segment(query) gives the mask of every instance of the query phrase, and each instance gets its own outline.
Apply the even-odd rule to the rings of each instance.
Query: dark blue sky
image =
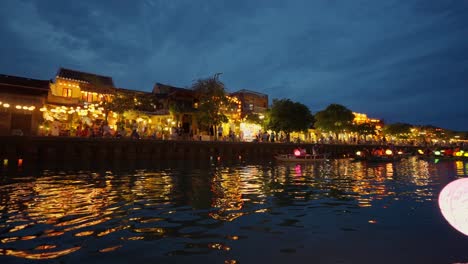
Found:
[[[266,93],[272,98],[287,98],[307,104],[313,113],[332,103],[343,104],[354,111],[367,113],[371,117],[383,118],[387,122],[406,122],[414,124],[431,124],[457,130],[468,130],[468,0],[384,0],[263,1],[175,0],[112,1],[81,0],[77,1],[31,1],[3,0],[0,12],[1,52],[0,73],[45,79],[53,78],[59,66],[111,76],[119,87],[150,91],[155,81],[188,88],[194,80],[222,72],[221,80],[225,82],[228,91],[248,89]]]

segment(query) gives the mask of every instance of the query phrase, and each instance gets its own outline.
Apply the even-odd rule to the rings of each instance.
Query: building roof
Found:
[[[23,77],[13,76],[0,74],[0,92],[13,93],[29,94],[36,95],[43,95],[49,93],[49,86],[50,80],[44,80],[32,79]]]
[[[190,89],[176,87],[164,84],[158,83],[156,83],[153,88],[153,93],[158,94],[167,94],[168,96],[177,97],[193,97],[195,94],[194,90]]]
[[[105,76],[89,73],[73,70],[64,68],[60,68],[57,74],[57,78],[58,77],[66,79],[70,79],[87,83],[100,87],[114,87],[114,83],[112,78],[107,76]]]
[[[268,97],[268,95],[263,93],[253,91],[245,89],[241,89],[241,90],[231,93],[231,95],[240,94],[246,93],[251,94],[262,97]]]
[[[124,88],[116,88],[116,92],[121,92],[129,94],[135,94],[146,95],[146,94],[150,95],[151,93],[151,92],[136,90]]]

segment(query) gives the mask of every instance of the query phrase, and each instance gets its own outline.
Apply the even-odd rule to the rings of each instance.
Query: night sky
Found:
[[[267,93],[271,98],[288,98],[306,104],[314,114],[331,103],[342,104],[354,111],[366,113],[371,117],[382,118],[388,123],[400,121],[419,125],[430,124],[456,130],[468,130],[468,0],[402,0],[398,1],[354,0],[260,1],[176,0],[116,1],[87,0],[73,1],[32,1],[2,0],[0,12],[1,54],[0,73],[42,79],[52,79],[60,66],[113,77],[117,87],[150,91],[155,82],[188,88],[194,80],[222,72],[221,78],[230,92],[246,89]]]

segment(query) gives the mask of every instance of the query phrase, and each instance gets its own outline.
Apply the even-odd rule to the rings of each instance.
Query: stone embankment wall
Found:
[[[270,143],[207,141],[177,141],[141,140],[106,138],[45,137],[0,137],[0,158],[5,163],[15,163],[19,160],[30,164],[87,162],[92,163],[108,162],[149,161],[163,161],[174,160],[197,161],[222,160],[226,161],[267,159],[274,160],[273,155],[281,153],[290,153],[299,146],[304,147],[310,153],[314,144]],[[374,148],[379,146],[373,145],[355,145],[321,144],[315,146],[319,148],[321,152],[329,153],[331,158],[338,158],[349,157],[358,150],[365,148]],[[401,146],[402,151],[413,152],[417,149],[413,146]]]

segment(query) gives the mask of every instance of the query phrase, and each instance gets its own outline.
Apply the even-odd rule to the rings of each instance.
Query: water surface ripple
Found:
[[[3,176],[0,188],[0,263],[23,263],[28,260],[43,260],[52,263],[157,263],[283,263],[287,261],[298,263],[438,263],[468,262],[468,238],[454,230],[443,218],[437,206],[438,194],[443,186],[460,177],[466,177],[468,167],[467,163],[453,162],[432,163],[411,158],[395,163],[371,163],[335,160],[310,164],[277,164],[271,163],[226,165],[218,164],[206,167],[182,166],[152,170],[138,170],[130,172],[104,171],[44,171],[34,176]]]

